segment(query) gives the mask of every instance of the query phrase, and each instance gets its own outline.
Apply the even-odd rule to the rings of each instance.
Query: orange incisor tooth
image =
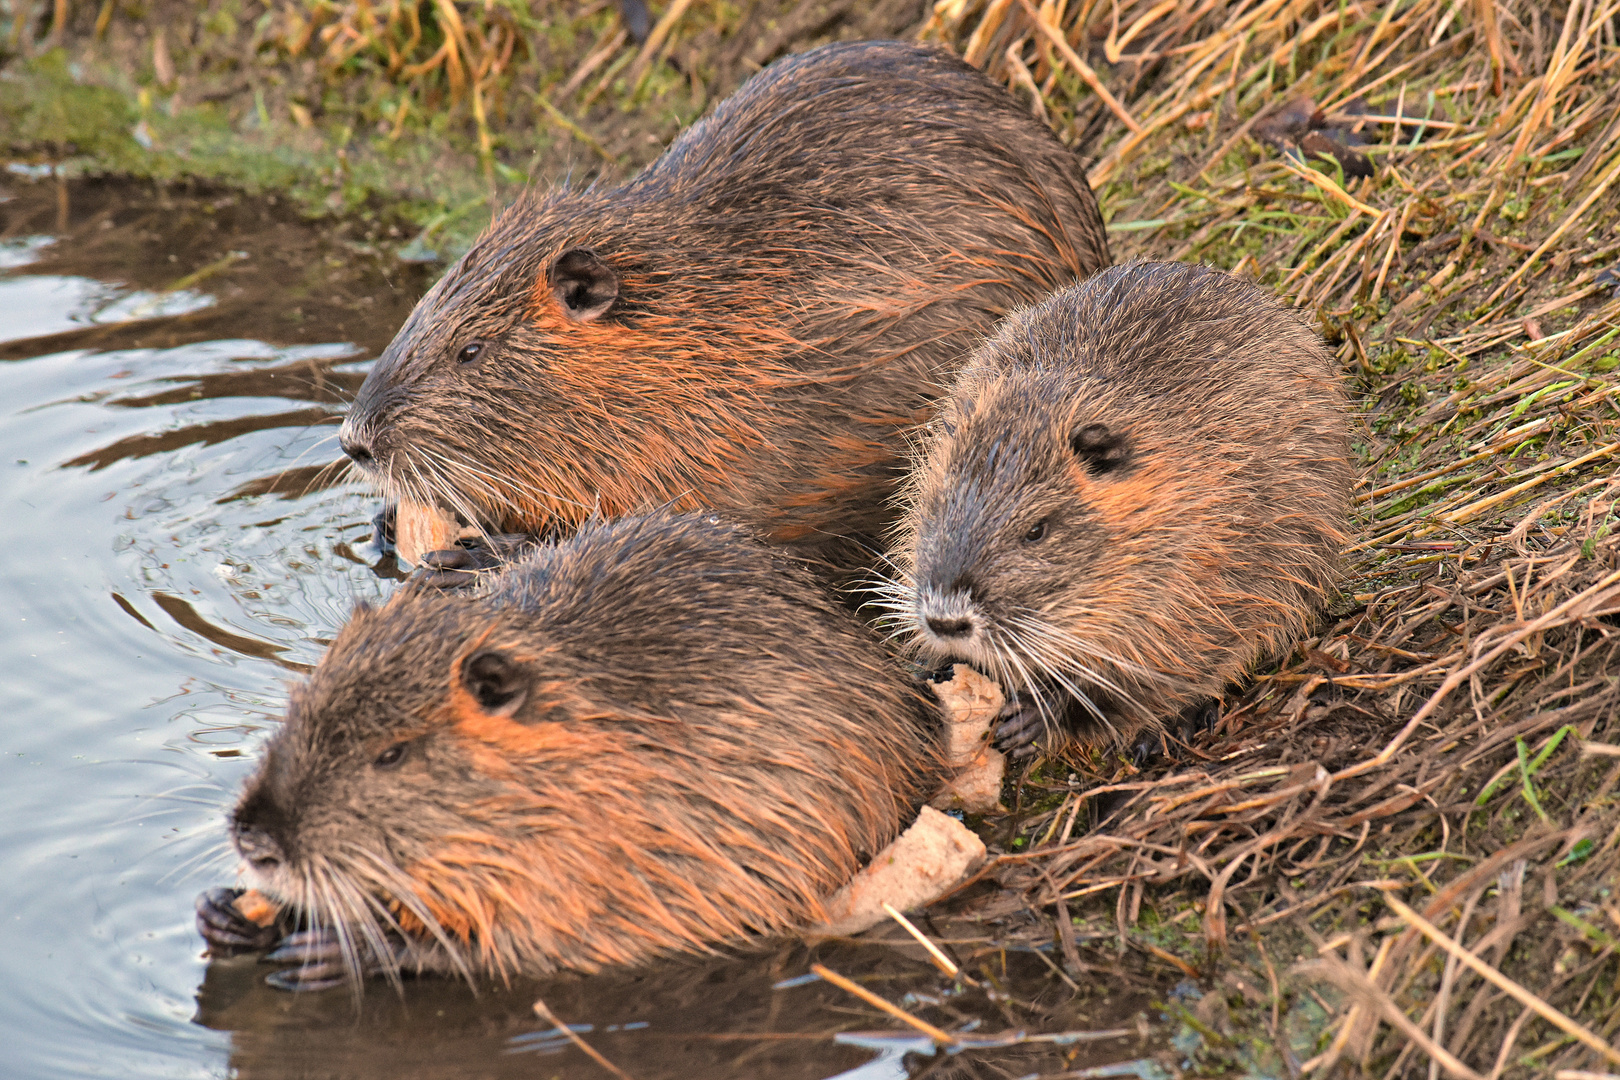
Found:
[[[460,526],[453,514],[439,507],[402,500],[397,505],[396,528],[396,550],[400,559],[418,566],[424,553],[453,547],[460,531]]]

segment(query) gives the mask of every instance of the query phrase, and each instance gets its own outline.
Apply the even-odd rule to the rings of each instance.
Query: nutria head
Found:
[[[1101,219],[1076,157],[986,76],[941,51],[896,41],[831,45],[775,63],[680,137],[659,160],[625,185],[526,196],[507,210],[427,295],[368,376],[342,429],[342,445],[361,471],[390,496],[453,510],[467,522],[493,531],[538,532],[653,506],[722,508],[757,521],[771,541],[819,547],[875,538],[887,524],[886,500],[904,473],[906,440],[960,358],[1003,314],[1109,262]]]
[[[1350,471],[1343,397],[1319,338],[1265,291],[1213,269],[1167,263],[1113,267],[1010,318],[972,358],[941,408],[917,463],[897,549],[903,579],[888,593],[891,611],[926,656],[974,663],[1086,731],[1126,736],[1222,689],[1252,663],[1300,633],[1325,597],[1345,529]]]
[[[584,970],[806,925],[821,918],[820,902],[897,834],[936,766],[928,706],[865,628],[823,594],[800,569],[734,526],[697,516],[661,515],[592,525],[501,575],[478,597],[405,589],[383,608],[357,610],[292,704],[232,815],[232,832],[253,884],[317,924],[335,928],[354,971],[401,952],[388,942],[407,939],[415,966],[503,978],[566,967]]]

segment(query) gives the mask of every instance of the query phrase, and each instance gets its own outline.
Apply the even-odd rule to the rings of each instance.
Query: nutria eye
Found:
[[[374,762],[375,767],[379,769],[392,769],[404,762],[410,744],[401,742],[394,745],[382,752]]]
[[[1023,536],[1024,543],[1033,543],[1041,541],[1046,535],[1048,530],[1048,523],[1045,519],[1033,525]]]
[[[477,360],[486,348],[486,343],[479,341],[475,341],[463,347],[457,355],[457,364],[470,364]]]

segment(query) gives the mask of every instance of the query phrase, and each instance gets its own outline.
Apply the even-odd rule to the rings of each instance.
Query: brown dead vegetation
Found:
[[[1116,256],[1209,260],[1273,286],[1324,327],[1359,398],[1357,540],[1347,551],[1346,597],[1322,632],[1228,703],[1218,734],[1144,774],[1102,757],[1049,764],[1032,775],[1022,798],[1039,809],[1017,823],[995,877],[1037,906],[1205,976],[1255,965],[1253,1007],[1292,1073],[1352,1067],[1385,1076],[1477,1075],[1610,1068],[1620,1057],[1604,1046],[1620,1031],[1620,903],[1612,895],[1620,862],[1616,704],[1620,702],[1620,556],[1611,532],[1620,485],[1611,479],[1620,433],[1614,397],[1620,317],[1612,269],[1620,260],[1620,57],[1615,4],[1470,2],[1045,3],[940,3],[928,31],[960,46],[1097,157],[1092,175],[1113,221]],[[1279,1017],[1315,983],[1338,989],[1314,1045],[1291,1060]],[[1463,951],[1533,994],[1540,1010],[1472,970]],[[1293,955],[1266,956],[1290,936]]]

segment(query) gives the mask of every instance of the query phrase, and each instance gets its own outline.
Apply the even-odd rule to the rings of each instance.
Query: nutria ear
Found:
[[[610,266],[593,252],[582,247],[563,252],[554,263],[550,272],[552,290],[567,316],[576,321],[587,322],[598,318],[610,308],[618,296],[619,286],[617,275]]]
[[[1110,429],[1106,424],[1092,422],[1083,424],[1074,429],[1069,440],[1071,448],[1089,473],[1098,475],[1112,471],[1125,464],[1130,459],[1130,449],[1125,434]]]
[[[485,711],[496,716],[510,717],[523,705],[529,686],[529,679],[523,667],[500,649],[485,649],[466,657],[461,664],[461,678],[467,690]]]

